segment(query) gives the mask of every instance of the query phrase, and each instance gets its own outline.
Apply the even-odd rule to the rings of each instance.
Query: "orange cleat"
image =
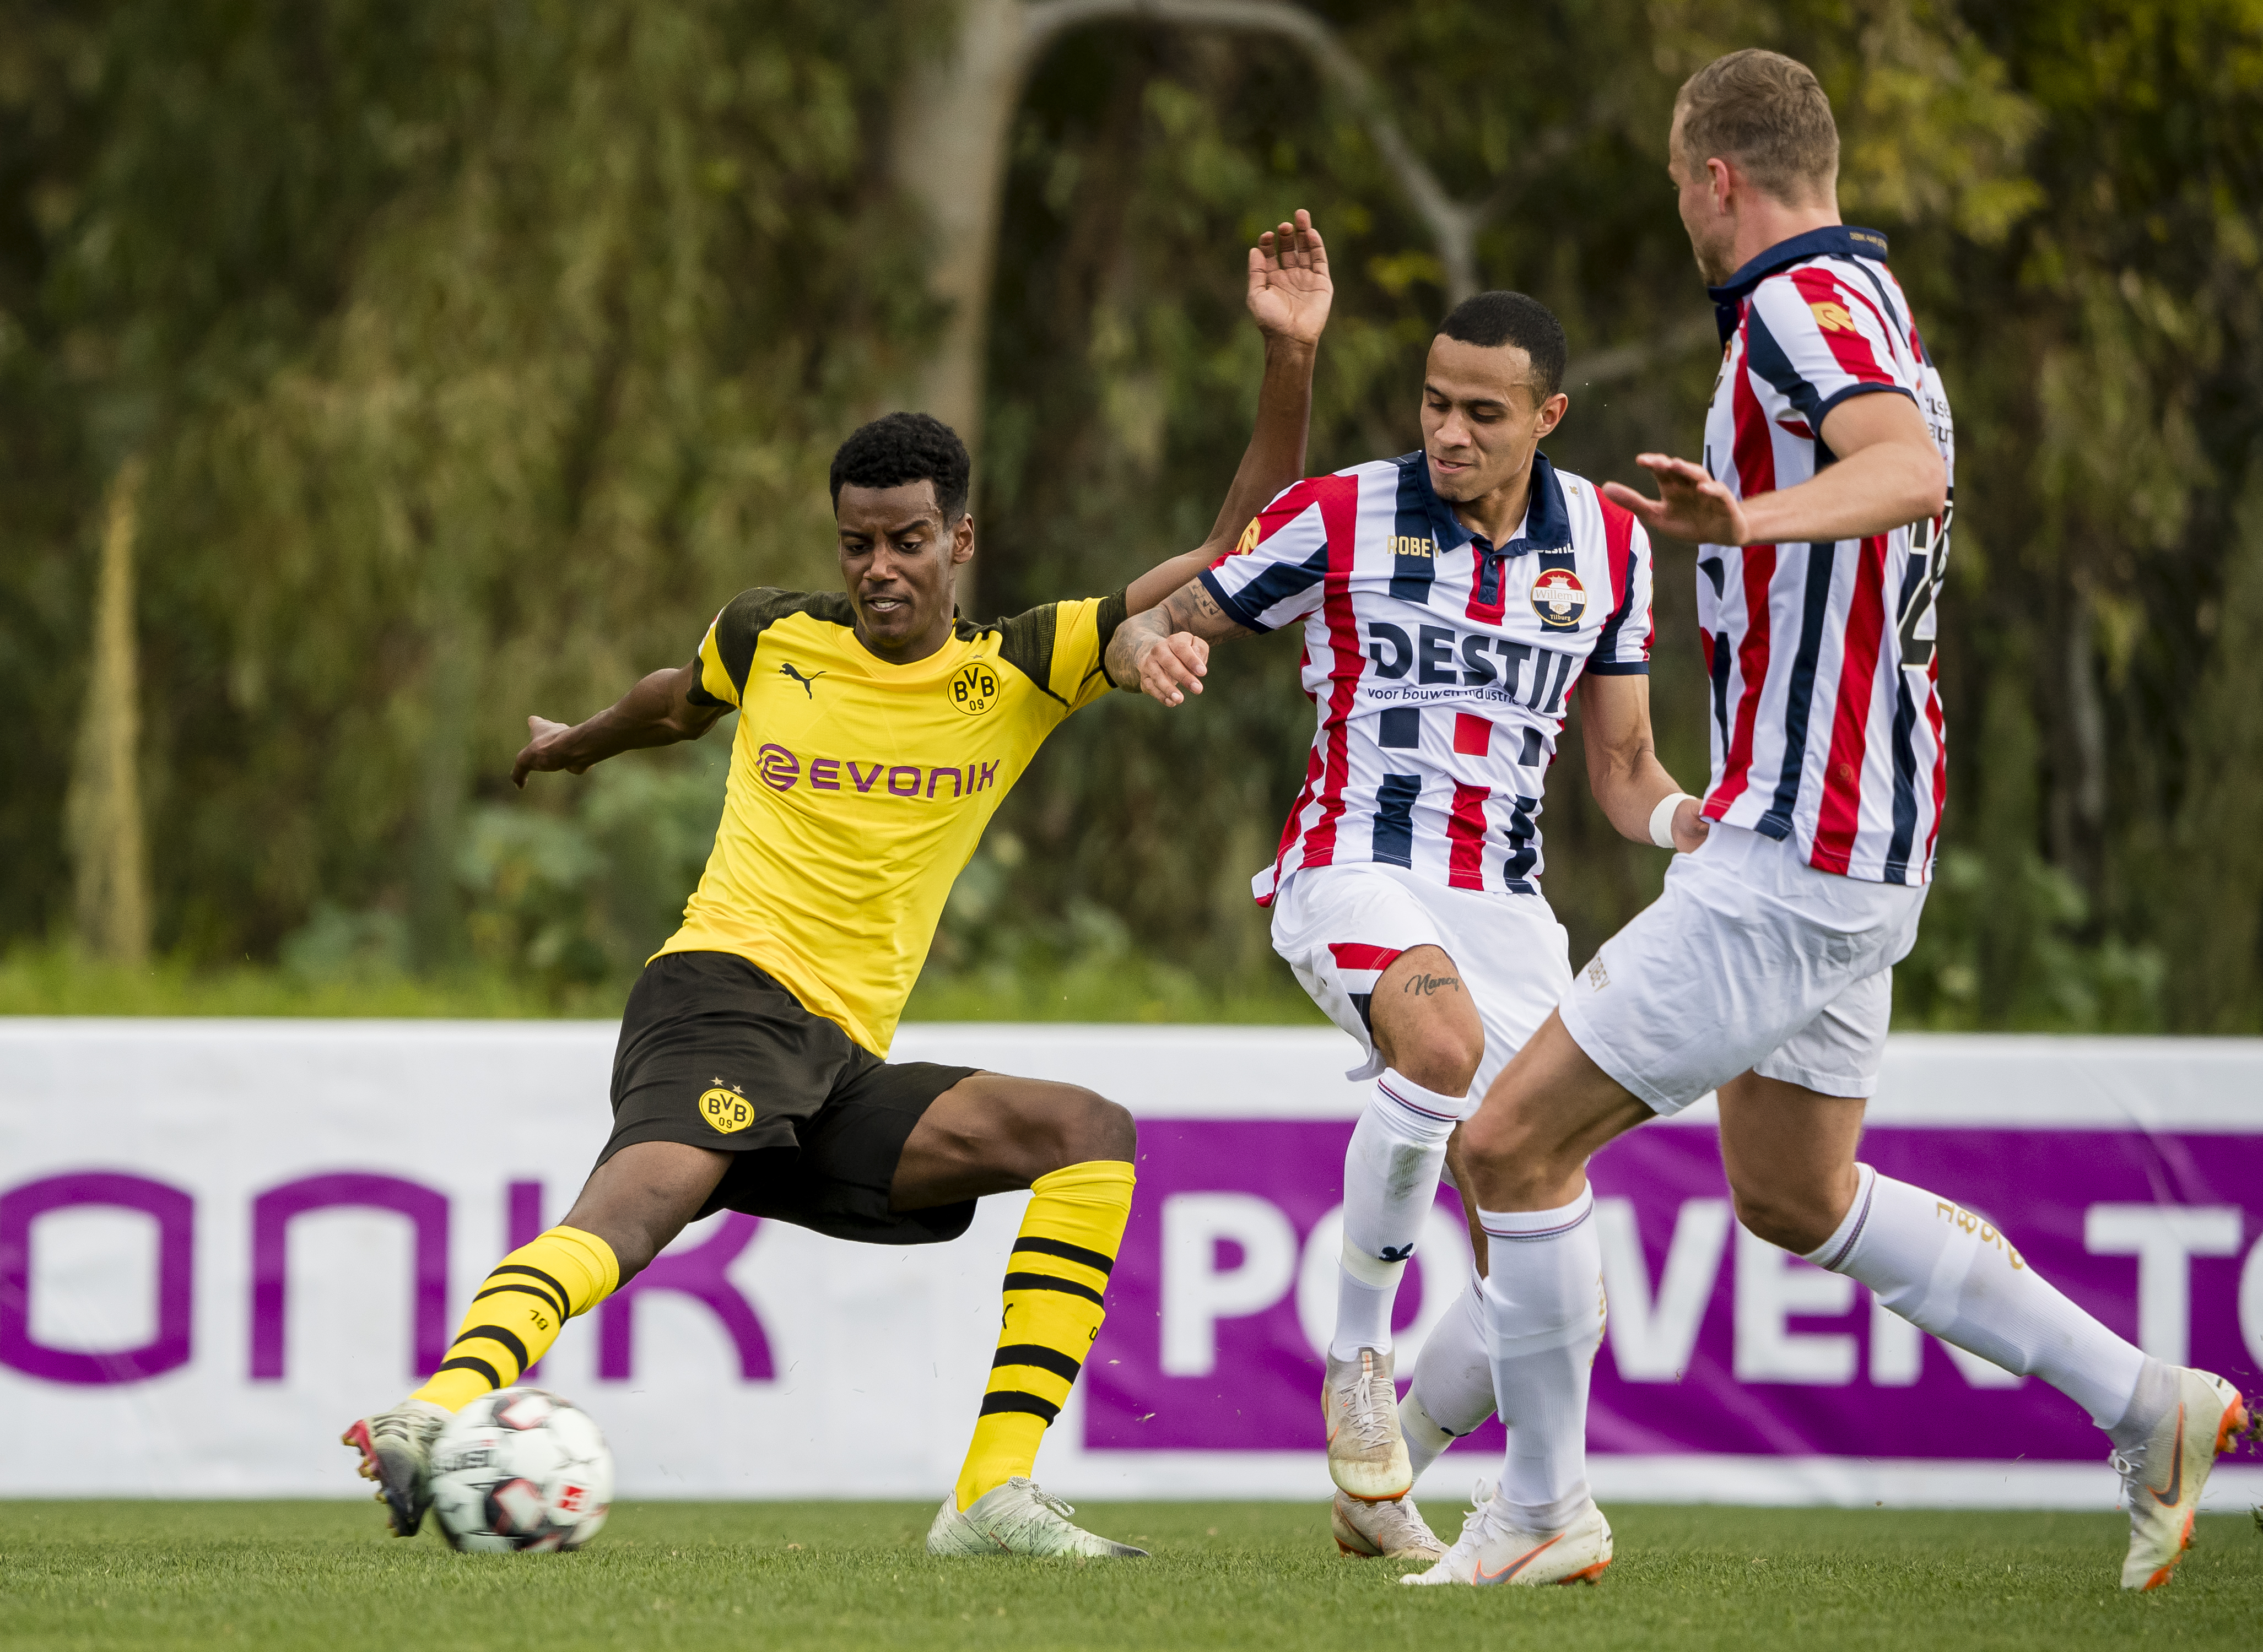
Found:
[[[2263,1427],[2238,1389],[2214,1374],[2181,1367],[2177,1370],[2177,1403],[2162,1417],[2142,1447],[2131,1454],[2115,1454],[2112,1462],[2122,1475],[2132,1532],[2121,1579],[2123,1589],[2147,1591],[2165,1585],[2191,1543],[2194,1519],[2216,1458],[2245,1439],[2255,1439]]]

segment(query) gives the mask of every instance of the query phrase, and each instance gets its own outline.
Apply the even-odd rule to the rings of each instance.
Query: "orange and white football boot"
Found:
[[[1565,1528],[1551,1533],[1529,1532],[1512,1526],[1488,1483],[1479,1482],[1460,1538],[1428,1572],[1403,1576],[1400,1583],[1412,1585],[1466,1584],[1474,1585],[1596,1584],[1613,1558],[1612,1533],[1607,1521],[1591,1499]]]
[[[2231,1383],[2212,1374],[2187,1367],[2176,1370],[2177,1398],[2137,1450],[2114,1454],[2113,1464],[2122,1475],[2132,1533],[2120,1581],[2123,1589],[2148,1591],[2165,1584],[2191,1543],[2194,1518],[2216,1458],[2245,1438],[2252,1440],[2263,1434],[2263,1425]]]

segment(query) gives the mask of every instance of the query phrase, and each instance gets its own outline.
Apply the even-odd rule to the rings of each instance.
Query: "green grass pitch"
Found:
[[[2118,1515],[1613,1507],[1618,1559],[1600,1589],[1405,1591],[1395,1583],[1402,1566],[1337,1557],[1320,1508],[1276,1504],[1088,1504],[1081,1513],[1093,1528],[1152,1546],[1149,1562],[931,1562],[920,1547],[929,1509],[903,1504],[639,1504],[617,1507],[607,1531],[578,1555],[455,1556],[432,1533],[405,1543],[382,1535],[380,1512],[365,1503],[0,1503],[0,1648],[196,1648],[575,1652],[576,1648],[1285,1648],[1334,1652],[1387,1648],[1798,1648],[1798,1652],[2152,1646],[2263,1648],[2263,1540],[2247,1517],[2210,1517],[2174,1583],[2151,1596],[2125,1596],[2113,1586],[2125,1530]]]

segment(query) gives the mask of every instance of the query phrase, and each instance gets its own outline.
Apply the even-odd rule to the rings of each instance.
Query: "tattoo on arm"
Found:
[[[1229,616],[1198,581],[1190,581],[1169,595],[1156,611],[1166,620],[1166,632],[1185,631],[1211,641],[1242,633],[1247,631]]]
[[[1247,633],[1247,629],[1232,618],[1198,581],[1189,581],[1153,609],[1131,616],[1119,625],[1106,651],[1103,658],[1110,680],[1124,689],[1138,689],[1139,675],[1137,662],[1149,639],[1160,641],[1178,631],[1187,631],[1211,642]]]
[[[1434,975],[1426,972],[1411,975],[1403,985],[1402,992],[1411,995],[1428,997],[1448,989],[1461,991],[1459,977]]]

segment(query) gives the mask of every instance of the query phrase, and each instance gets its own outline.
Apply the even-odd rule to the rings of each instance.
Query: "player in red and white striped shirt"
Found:
[[[1611,1557],[1610,1530],[1589,1495],[1583,1461],[1587,1374],[1600,1341],[1601,1258],[1584,1165],[1611,1136],[1717,1089],[1723,1157],[1740,1220],[1760,1237],[1870,1286],[1881,1303],[1961,1348],[2060,1388],[2109,1432],[2133,1524],[2123,1586],[2156,1587],[2180,1556],[2214,1456],[2251,1422],[2241,1395],[2220,1378],[2151,1360],[2041,1280],[2001,1235],[1937,1194],[1878,1175],[1855,1159],[1864,1107],[1881,1071],[1892,969],[1913,942],[1938,833],[1944,767],[1932,636],[1948,522],[1949,408],[1876,232],[1843,227],[1835,206],[1837,137],[1826,97],[1804,67],[1772,53],[1746,50],[1715,61],[1681,88],[1668,146],[1683,219],[1720,315],[1725,353],[1706,429],[1705,465],[1644,454],[1661,497],[1607,490],[1656,532],[1699,544],[1698,590],[1712,684],[1714,760],[1703,845],[1675,860],[1660,899],[1607,943],[1495,1083],[1465,1130],[1470,1176],[1493,1257],[1487,1284],[1494,1391],[1512,1442],[1500,1488],[1423,1583],[1591,1579]]]
[[[1198,689],[1207,641],[1297,624],[1304,634],[1303,683],[1317,711],[1306,781],[1255,894],[1273,909],[1273,942],[1319,1005],[1366,1048],[1376,1087],[1348,1151],[1338,1313],[1324,1390],[1337,1539],[1349,1553],[1435,1556],[1443,1551],[1406,1496],[1421,1468],[1493,1410],[1477,1288],[1425,1345],[1406,1406],[1397,1404],[1390,1314],[1399,1278],[1431,1208],[1450,1136],[1499,1069],[1547,1015],[1569,981],[1566,938],[1539,891],[1542,784],[1576,689],[1591,785],[1608,815],[1630,837],[1655,839],[1659,801],[1680,794],[1652,753],[1647,694],[1651,581],[1648,538],[1632,515],[1536,451],[1564,414],[1565,335],[1552,314],[1522,294],[1491,292],[1467,300],[1442,322],[1425,369],[1422,451],[1296,483],[1252,523],[1239,546],[1154,610],[1125,621],[1108,654],[1110,676],[1174,705]],[[1688,848],[1703,831],[1693,805],[1681,812]]]
[[[1719,533],[1699,551],[1699,610],[1712,686],[1713,772],[1704,816],[1792,844],[1809,866],[1871,881],[1921,884],[1930,876],[1944,795],[1945,749],[1934,656],[1935,603],[1945,562],[1954,456],[1950,408],[1937,370],[1926,353],[1878,233],[1833,224],[1805,231],[1758,256],[1714,290],[1726,350],[1705,429],[1705,470],[1719,494],[1708,495],[1675,461],[1653,465],[1662,478],[1718,508],[1691,518]],[[1886,448],[1873,462],[1927,469],[1924,435],[1940,454],[1943,503],[1921,521],[1819,545],[1763,543],[1741,503],[1811,483],[1833,459]],[[1827,424],[1847,450],[1843,454],[1820,434]],[[1816,519],[1826,534],[1850,523]],[[1630,509],[1657,509],[1630,493]],[[1831,480],[1859,485],[1859,472]]]

